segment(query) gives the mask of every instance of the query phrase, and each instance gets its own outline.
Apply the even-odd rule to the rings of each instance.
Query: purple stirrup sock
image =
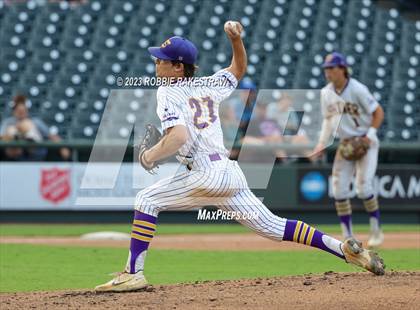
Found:
[[[372,217],[374,217],[379,222],[380,217],[380,213],[379,209],[376,210],[372,212],[369,212],[369,216]]]
[[[126,268],[126,271],[132,274],[136,273],[139,271],[143,270],[145,258],[149,244],[153,237],[156,227],[157,217],[152,216],[135,210],[135,212],[132,229],[129,256]]]
[[[327,235],[305,223],[301,221],[291,220],[287,220],[284,235],[282,240],[295,242],[311,246],[317,248],[335,255],[340,258],[344,259],[344,256],[341,247],[342,242]]]
[[[339,217],[341,225],[343,228],[343,230],[345,238],[351,237],[353,235],[352,230],[352,219],[351,215],[343,215]]]
[[[364,206],[369,215],[370,219],[369,218],[371,228],[371,232],[376,232],[380,230],[380,214],[378,202],[377,198],[375,196],[371,196],[363,201]]]

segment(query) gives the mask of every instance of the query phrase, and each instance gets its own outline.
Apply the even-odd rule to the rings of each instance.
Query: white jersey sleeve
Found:
[[[186,126],[184,115],[181,104],[180,102],[175,102],[168,92],[170,91],[168,87],[159,87],[157,94],[157,114],[161,122],[162,130],[166,130],[168,128],[173,127],[177,125],[182,125]]]
[[[334,92],[334,91],[327,87],[324,87],[321,91],[320,100],[321,98],[321,111],[324,119],[325,118],[330,118],[337,115],[341,114],[345,103],[343,99]]]
[[[366,86],[360,83],[359,82],[357,89],[356,95],[359,103],[368,113],[372,113],[378,108],[379,104],[372,94],[370,92]]]
[[[209,86],[211,87],[212,95],[213,100],[220,102],[229,97],[236,88],[238,84],[236,77],[232,73],[225,69],[222,69],[210,77],[212,79],[215,81],[214,86]],[[217,83],[220,81],[222,83]]]

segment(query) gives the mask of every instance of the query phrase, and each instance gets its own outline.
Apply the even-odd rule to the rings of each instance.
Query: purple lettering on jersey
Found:
[[[209,123],[205,122],[200,122],[199,120],[202,116],[202,111],[200,103],[197,99],[193,98],[190,98],[189,103],[191,108],[195,110],[194,117],[194,125],[199,129],[203,129],[207,127]]]
[[[226,75],[221,75],[226,78],[226,79],[229,83],[231,87],[234,87],[234,85]]]
[[[195,111],[194,116],[194,124],[198,129],[202,129],[206,128],[211,124],[209,123],[214,123],[217,119],[217,117],[214,112],[214,101],[209,97],[205,97],[198,99],[194,98],[190,98],[189,100],[189,104],[191,108]],[[208,114],[208,121],[202,121],[202,118],[206,116],[202,114],[204,109],[204,112],[206,108],[209,112],[204,114]]]
[[[209,120],[212,124],[213,123],[216,121],[217,117],[214,113],[214,101],[209,97],[205,97],[201,99],[203,99],[203,102],[207,102],[207,106],[209,111]]]
[[[168,118],[163,120],[162,122],[171,121],[172,120],[176,120],[180,118],[176,117],[172,116],[174,117],[170,117]]]

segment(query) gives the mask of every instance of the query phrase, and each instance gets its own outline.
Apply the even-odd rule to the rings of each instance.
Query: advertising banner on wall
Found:
[[[399,205],[402,210],[408,206],[411,210],[414,206],[420,208],[420,168],[411,166],[409,167],[400,166],[396,167],[379,167],[377,174],[374,180],[374,189],[378,196],[381,205]],[[298,189],[297,194],[298,203],[305,205],[310,205],[331,204],[333,197],[333,193],[331,168],[299,168],[297,182]],[[351,194],[349,198],[357,198],[357,194],[353,182],[350,187]],[[359,199],[354,199],[355,202]]]
[[[137,165],[129,163],[93,163],[11,163],[0,163],[0,210],[133,210],[136,194],[142,189],[154,183],[160,179],[174,174],[179,167],[176,163],[163,166],[156,175],[148,174]]]
[[[58,210],[65,209],[70,209],[74,200],[73,170],[71,164],[58,164],[60,165],[48,164],[18,163],[0,163],[0,210],[14,209],[12,210],[21,209],[31,210],[44,209]]]
[[[44,210],[49,211],[60,210],[109,210],[128,211],[133,209],[137,193],[144,188],[155,183],[163,178],[173,176],[181,167],[176,163],[167,163],[161,166],[155,175],[148,174],[136,164],[126,163],[19,163],[1,162],[0,167],[0,211],[9,210]],[[288,209],[318,207],[331,207],[333,202],[331,168],[327,166],[323,168],[310,166],[302,167],[298,166],[276,167],[271,177],[275,182],[276,186],[263,191],[264,202],[272,209]],[[420,168],[413,166],[383,166],[378,169],[374,185],[377,192],[381,205],[388,209],[403,210],[411,210],[420,208]],[[351,192],[352,204],[361,206],[361,204],[352,185]],[[246,165],[241,165],[245,172],[249,170]]]

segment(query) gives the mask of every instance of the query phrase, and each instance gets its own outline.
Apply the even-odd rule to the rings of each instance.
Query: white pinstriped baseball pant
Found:
[[[186,170],[178,173],[174,176],[163,179],[139,192],[136,197],[135,210],[157,217],[160,211],[171,210],[186,210],[203,206],[215,205],[221,210],[258,214],[257,218],[249,219],[246,216],[237,221],[261,235],[270,239],[281,241],[283,237],[286,223],[286,219],[274,215],[252,192],[249,188],[244,175],[237,162],[226,158],[216,161],[210,161],[207,156],[195,160],[191,171]]]
[[[378,162],[379,145],[379,141],[372,141],[371,145],[366,155],[361,159],[355,162],[346,160],[337,151],[334,161],[332,173],[333,193],[334,198],[338,200],[347,199],[351,196],[350,186],[355,174],[355,187],[357,196],[361,199],[366,199],[376,194],[374,187],[374,179]]]

